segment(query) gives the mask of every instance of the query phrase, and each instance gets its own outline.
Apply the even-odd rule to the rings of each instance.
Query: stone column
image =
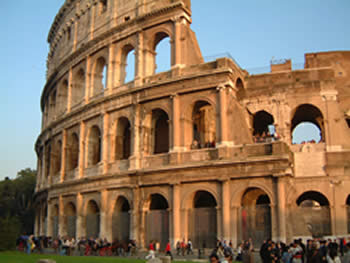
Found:
[[[108,65],[107,70],[108,68],[107,77],[107,91],[107,95],[111,94],[112,90],[114,87],[115,82],[114,77],[115,79],[115,73],[114,75],[116,65],[115,60],[115,44],[110,44],[108,48],[109,49],[108,56]]]
[[[233,247],[237,247],[238,243],[238,233],[237,229],[239,225],[239,219],[238,219],[240,215],[239,214],[239,207],[235,206],[231,208],[231,238],[233,245]]]
[[[343,184],[342,180],[337,180],[335,179],[330,181],[330,187],[333,192],[333,198],[331,209],[331,216],[332,234],[335,236],[345,236],[348,234],[347,217],[347,207],[343,196],[342,193],[346,192],[346,189],[341,189]]]
[[[109,238],[107,239],[111,240],[111,235],[109,234],[113,231],[109,231],[107,228],[108,222],[107,224],[108,216],[108,192],[107,190],[103,190],[102,192],[101,190],[101,200],[100,219],[100,238],[104,239],[105,238]]]
[[[217,206],[216,208],[217,222],[217,235],[221,240],[223,236],[223,225],[222,210],[223,210],[221,206]]]
[[[172,152],[179,152],[184,151],[184,147],[181,146],[181,138],[183,135],[181,132],[181,111],[180,106],[181,108],[180,101],[180,96],[177,94],[173,94],[175,95],[171,96],[172,102],[172,124],[173,128],[172,135]]]
[[[59,196],[59,230],[58,232],[60,237],[62,237],[67,235],[67,228],[65,220],[64,210],[64,206],[63,197],[61,196]]]
[[[83,209],[83,198],[81,194],[79,192],[76,197],[76,201],[77,209],[76,213],[77,217],[76,222],[76,237],[79,238],[84,237],[86,234],[85,223],[84,221],[85,217]]]
[[[134,104],[133,107],[133,118],[131,128],[132,126],[132,138],[131,142],[132,150],[132,156],[129,158],[130,162],[130,168],[133,169],[139,169],[140,167],[140,142],[141,138],[140,133],[140,116],[141,106],[138,104]]]
[[[276,210],[276,205],[272,204],[270,205],[271,217],[271,235],[273,240],[277,240],[278,238],[278,214]]]
[[[41,219],[41,209],[36,209],[35,213],[34,228],[34,234],[35,236],[39,236],[40,234],[40,223],[39,223]]]
[[[85,148],[85,124],[83,121],[80,123],[80,127],[79,144],[79,165],[78,163],[79,179],[80,179],[84,177],[84,158],[86,149]]]
[[[140,191],[138,187],[134,187],[136,188],[133,188],[133,203],[132,207],[133,209],[131,213],[130,232],[130,238],[137,241],[137,244],[140,244],[139,235],[139,228],[140,230],[139,221],[139,213]]]
[[[181,225],[180,206],[180,197],[181,185],[179,184],[174,184],[173,187],[173,207],[172,212],[173,220],[173,240],[172,238],[171,243],[175,248],[177,240],[181,240]]]
[[[60,180],[61,184],[65,179],[66,167],[67,157],[66,159],[67,151],[67,131],[68,130],[64,129],[63,132],[61,156],[61,163],[60,176]]]
[[[108,165],[109,141],[109,115],[108,113],[104,113],[103,118],[103,133],[102,150],[103,152],[102,156],[103,170],[103,174],[107,174],[108,172]]]
[[[72,68],[69,69],[68,78],[68,85],[67,89],[68,89],[67,108],[67,112],[68,114],[71,110],[72,102],[72,95],[73,81],[73,77]]]
[[[222,236],[224,240],[230,240],[231,227],[230,204],[231,197],[230,196],[230,181],[226,180],[222,182],[222,223],[223,229]]]
[[[279,228],[278,240],[282,242],[286,243],[286,206],[285,201],[286,203],[285,190],[285,184],[282,178],[280,176],[277,181],[277,201],[278,221],[278,230]]]
[[[49,203],[51,202],[49,201],[48,200],[47,207],[48,211],[47,220],[47,229],[46,236],[53,237],[53,228],[54,224],[53,223],[53,205]]]
[[[219,124],[219,129],[217,129],[217,135],[218,137],[217,146],[220,147],[232,146],[234,144],[228,140],[228,128],[227,107],[227,102],[228,104],[227,97],[227,90],[225,86],[226,85],[221,85],[217,88],[218,92],[218,108],[219,114],[216,116],[219,116],[219,119],[217,120]]]
[[[91,58],[89,55],[86,60],[86,66],[85,73],[86,71],[85,78],[85,93],[84,91],[85,97],[85,103],[86,105],[89,101],[89,99],[92,94],[91,87],[92,85],[91,80],[92,82],[91,69]]]
[[[147,210],[143,208],[141,208],[141,225],[139,233],[139,243],[141,248],[146,248],[146,244],[145,240],[147,227],[146,228],[147,219],[146,221],[147,214]]]
[[[139,31],[137,34],[137,39],[138,41],[137,46],[135,52],[135,74],[134,85],[137,86],[142,86],[143,82],[142,84],[144,73],[144,66],[145,68],[144,61],[144,40],[143,31]]]
[[[173,20],[174,26],[174,38],[172,42],[172,48],[171,46],[172,51],[171,58],[171,65],[176,67],[180,67],[180,68],[185,66],[183,52],[186,49],[183,49],[182,44],[182,31],[183,23],[185,23],[185,19],[181,17],[177,17]]]

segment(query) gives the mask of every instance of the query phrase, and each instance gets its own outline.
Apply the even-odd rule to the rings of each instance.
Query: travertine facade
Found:
[[[35,228],[35,235],[62,236],[98,236],[110,239],[135,239],[142,248],[151,240],[157,240],[164,244],[168,238],[174,243],[182,238],[194,240],[194,246],[212,246],[216,237],[237,242],[244,238],[253,237],[258,244],[267,237],[287,241],[297,236],[326,235],[346,236],[349,232],[350,172],[350,52],[332,52],[305,54],[305,69],[291,71],[290,61],[271,66],[271,73],[251,75],[228,57],[205,63],[194,33],[191,29],[191,0],[67,0],[56,17],[48,37],[50,48],[47,64],[47,82],[42,93],[41,106],[43,114],[42,131],[36,143],[38,158],[38,176],[36,194],[37,213]],[[304,122],[314,123],[320,130],[322,140],[318,143],[292,144],[292,132],[297,125]],[[156,74],[156,47],[164,38],[169,38],[171,45],[171,67],[169,71]],[[253,135],[267,133],[269,125],[273,125],[281,140],[255,144]],[[135,51],[135,75],[133,81],[125,83],[127,56]]]

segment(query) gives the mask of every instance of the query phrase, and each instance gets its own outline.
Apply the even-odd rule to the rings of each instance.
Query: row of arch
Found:
[[[52,90],[46,102],[44,109],[45,120],[54,119],[55,116],[59,116],[67,112],[69,104],[73,107],[82,103],[86,100],[86,97],[91,98],[95,97],[104,92],[108,87],[108,83],[120,85],[134,80],[138,71],[137,66],[136,51],[135,44],[127,42],[120,50],[116,52],[116,58],[110,66],[108,62],[108,55],[103,52],[92,61],[91,70],[85,66],[80,66],[73,68],[71,80],[67,77],[60,80],[56,86],[58,87]],[[170,69],[171,61],[171,53],[170,40],[170,33],[158,32],[152,39],[150,46],[150,58],[154,67],[147,75],[150,75]],[[69,101],[69,91],[71,87],[71,96]],[[111,66],[115,69],[109,70]]]
[[[197,101],[194,105],[192,113],[192,139],[193,143],[192,148],[201,148],[214,147],[216,142],[216,117],[215,108],[208,101]],[[151,125],[147,131],[150,136],[144,147],[145,152],[152,154],[168,153],[170,149],[170,131],[169,116],[164,110],[157,108],[152,111],[150,116],[151,120]],[[111,161],[122,160],[128,159],[132,154],[132,136],[133,128],[129,119],[125,117],[120,117],[114,127],[114,136],[110,142],[113,146],[110,158]],[[291,131],[295,130],[299,125],[308,122],[312,123],[320,129],[320,139],[316,141],[324,140],[324,127],[323,116],[320,110],[314,106],[309,104],[303,104],[296,109],[292,120]],[[92,166],[98,164],[102,159],[102,132],[98,125],[93,125],[89,130],[87,137],[87,166]],[[68,137],[66,161],[66,171],[77,169],[79,160],[79,135],[76,133],[71,133]],[[259,135],[270,132],[270,126],[275,124],[273,116],[265,111],[259,111],[253,115],[253,136]],[[54,175],[60,171],[62,162],[61,158],[63,146],[60,139],[51,146],[46,148],[46,166],[50,165]],[[46,174],[48,176],[50,172],[50,167],[47,167]]]
[[[306,236],[321,237],[331,235],[331,226],[330,205],[328,200],[322,193],[315,191],[307,191],[300,195],[295,202],[295,206],[288,216],[293,223],[293,235],[298,236]],[[255,244],[259,244],[268,238],[272,238],[271,205],[269,194],[260,188],[248,188],[243,194],[241,201],[241,207],[239,211],[238,230],[239,238],[244,239],[253,238]],[[207,247],[214,247],[218,234],[217,210],[218,203],[215,196],[207,190],[198,190],[193,194],[189,210],[187,215],[188,219],[182,221],[187,222],[188,238],[192,240],[195,247],[202,247],[204,242]],[[145,244],[155,239],[164,245],[169,241],[170,226],[170,213],[168,200],[160,193],[150,194],[148,200],[144,203],[147,211],[143,228],[145,229]],[[112,210],[112,235],[112,239],[127,242],[131,237],[131,215],[132,205],[125,196],[119,196],[116,200]],[[63,224],[64,231],[68,236],[77,237],[77,210],[74,202],[67,202],[64,207],[64,216],[59,216],[59,206],[55,204],[52,216],[54,226],[53,235],[58,236],[59,224]],[[88,237],[100,237],[101,213],[97,200],[90,199],[86,204],[83,213],[85,217],[82,223],[85,227],[84,235]],[[348,221],[348,233],[350,233],[350,194],[346,201]],[[43,213],[37,213],[44,216],[38,220],[44,225],[47,215],[47,210]]]

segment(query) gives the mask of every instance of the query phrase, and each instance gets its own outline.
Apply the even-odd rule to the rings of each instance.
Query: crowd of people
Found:
[[[350,237],[348,241],[344,238],[340,238],[336,240],[309,239],[305,245],[301,239],[296,240],[288,245],[282,242],[275,242],[271,240],[266,240],[260,248],[259,252],[262,263],[350,263]],[[233,249],[231,242],[227,245],[225,241],[224,242],[218,241],[217,247],[211,254],[209,258],[211,263],[231,263],[235,261],[246,263],[254,263],[254,257],[253,253],[254,249],[252,240],[250,239],[241,243],[236,250]]]
[[[274,134],[272,134],[268,131],[269,132],[262,132],[261,134],[257,133],[258,134],[253,135],[253,139],[254,143],[270,143],[275,141],[279,141],[280,140],[280,136],[276,133],[278,132],[274,132]]]
[[[286,244],[282,242],[276,242],[269,240],[264,241],[259,250],[260,259],[264,263],[350,263],[350,239],[340,238],[335,240],[309,239],[305,245],[301,239],[295,240],[290,244]],[[83,238],[77,239],[65,237],[59,238],[54,238],[42,236],[38,237],[23,235],[17,239],[17,246],[18,250],[27,252],[29,254],[33,252],[39,253],[43,253],[45,249],[50,249],[56,253],[61,255],[100,256],[137,256],[137,247],[135,239],[127,242],[123,242],[116,240],[108,243],[107,239],[93,238]],[[210,254],[209,258],[211,263],[231,263],[234,261],[246,263],[254,263],[254,248],[252,238],[240,243],[235,249],[232,242],[233,241],[217,240],[216,247]],[[149,253],[146,257],[147,260],[155,257],[156,253],[163,253],[173,258],[171,245],[169,240],[167,243],[163,252],[160,248],[162,244],[156,241],[151,241],[148,246]],[[192,240],[190,238],[186,243],[184,239],[175,244],[176,256],[187,256],[194,255]],[[200,256],[201,249],[197,250]]]
[[[17,240],[17,249],[20,251],[24,251],[29,254],[34,252],[38,253],[42,253],[46,249],[51,249],[57,254],[71,256],[69,255],[90,256],[90,255],[97,256],[132,256],[137,254],[137,246],[135,240],[129,240],[128,242],[116,240],[110,243],[107,239],[95,238],[84,238],[77,239],[66,237],[61,237],[53,238],[44,236],[36,237],[32,235],[29,236],[25,235],[21,235]]]

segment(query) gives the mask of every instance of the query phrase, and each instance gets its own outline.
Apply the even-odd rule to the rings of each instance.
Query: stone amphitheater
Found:
[[[35,234],[48,236],[99,237],[111,240],[136,240],[139,247],[145,248],[152,239],[164,245],[169,239],[174,245],[178,240],[191,239],[195,247],[213,247],[216,239],[232,240],[233,245],[251,237],[257,247],[267,238],[288,242],[297,237],[349,236],[350,229],[350,51],[343,51],[306,54],[303,69],[292,70],[290,59],[272,64],[270,72],[263,74],[250,74],[230,58],[225,57],[204,61],[195,33],[191,30],[191,0],[66,0],[54,20],[48,36],[50,49],[47,61],[47,80],[41,96],[42,130],[35,144],[38,161],[38,172],[35,199],[36,209]],[[293,144],[293,131],[302,123],[311,123],[319,130],[320,140]],[[170,66],[168,71],[157,73],[157,46],[164,41],[170,41]],[[126,82],[127,62],[129,57],[134,55],[134,77]]]

